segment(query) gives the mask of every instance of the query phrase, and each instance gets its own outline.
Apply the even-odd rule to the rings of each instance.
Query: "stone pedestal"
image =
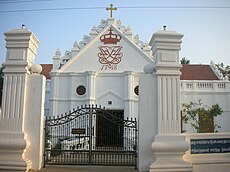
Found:
[[[27,171],[28,171],[31,165],[31,162],[28,160],[24,159],[22,155],[23,155],[24,150],[29,143],[26,143],[25,139],[25,136],[23,132],[3,131],[1,129],[0,134],[0,138],[1,136],[0,143],[0,171],[4,172]]]
[[[186,150],[188,150],[189,146],[189,145],[185,140],[185,136],[184,136],[180,134],[161,134],[163,135],[159,135],[155,136],[155,140],[152,144],[152,149],[156,157],[156,160],[151,164],[150,168],[150,172],[191,172],[192,170],[191,164],[187,163],[183,160],[183,154],[184,156]]]
[[[2,112],[0,118],[0,171],[8,172],[13,171],[27,171],[31,168],[32,162],[25,157],[25,153],[30,146],[30,142],[27,138],[27,135],[25,131],[25,121],[27,110],[26,106],[27,100],[27,89],[29,88],[28,81],[28,76],[30,73],[30,68],[34,61],[36,53],[37,47],[39,43],[35,36],[28,29],[22,28],[24,29],[18,29],[5,33],[6,39],[6,46],[7,50],[5,66],[4,73],[3,97],[2,100]]]

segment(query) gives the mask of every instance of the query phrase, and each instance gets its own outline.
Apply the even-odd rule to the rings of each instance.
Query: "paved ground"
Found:
[[[38,172],[139,172],[133,168],[135,167],[123,167],[105,166],[45,166],[47,167],[42,169]]]

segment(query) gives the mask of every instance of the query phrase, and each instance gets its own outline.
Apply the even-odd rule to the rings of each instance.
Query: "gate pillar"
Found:
[[[181,134],[180,104],[180,77],[181,73],[180,70],[181,66],[179,63],[179,53],[181,42],[182,35],[176,32],[172,31],[168,31],[164,29],[163,31],[159,31],[154,34],[150,42],[152,49],[155,61],[154,67],[155,71],[156,80],[157,96],[157,113],[158,133],[155,137],[155,139],[152,144],[152,148],[156,159],[155,160],[150,167],[150,172],[167,172],[171,171],[184,172],[192,171],[192,165],[188,163],[183,160],[183,156],[190,146],[185,141],[185,136]]]
[[[179,63],[179,53],[182,35],[173,31],[162,30],[154,34],[150,42],[151,47],[154,57],[154,64],[146,66],[144,69],[145,73],[140,79],[140,95],[139,99],[140,103],[140,112],[139,125],[146,125],[143,122],[147,120],[148,124],[150,119],[154,127],[149,125],[150,127],[141,131],[141,126],[139,128],[139,144],[143,138],[149,142],[149,146],[151,145],[150,141],[152,138],[152,148],[154,157],[152,159],[152,163],[149,170],[151,172],[170,172],[175,171],[179,172],[192,171],[192,165],[183,160],[183,156],[190,146],[185,141],[185,137],[181,134],[180,127],[181,123],[180,114],[180,77],[181,73],[180,70],[181,66]],[[145,106],[147,110],[143,111],[141,106]],[[146,105],[142,103],[148,99],[149,99]],[[145,115],[149,116],[149,119],[145,119]],[[140,147],[147,152],[146,148]],[[143,171],[147,171],[145,166]],[[141,136],[140,132],[145,133]],[[148,113],[143,115],[143,112]],[[149,85],[149,88],[145,88]],[[145,93],[150,91],[150,93]]]
[[[37,89],[41,91],[44,87],[44,77],[42,81],[38,81],[31,75],[31,67],[33,64],[39,42],[32,32],[23,27],[22,29],[15,29],[5,33],[6,45],[7,50],[4,73],[3,97],[2,100],[2,112],[0,116],[0,171],[16,172],[17,171],[28,171],[34,164],[31,158],[32,156],[36,157],[39,153],[42,154],[42,150],[40,148],[36,151],[31,143],[32,143],[33,135],[40,138],[41,132],[37,132],[41,122],[41,114],[43,106],[42,103],[42,95],[37,95]],[[41,70],[41,66],[34,66],[34,71]],[[40,120],[32,121],[36,119],[40,112]],[[40,141],[35,143],[35,145],[40,145]],[[35,79],[37,83],[31,84]],[[38,88],[40,84],[42,88]],[[28,128],[29,124],[31,128]],[[30,152],[31,156],[28,155]]]

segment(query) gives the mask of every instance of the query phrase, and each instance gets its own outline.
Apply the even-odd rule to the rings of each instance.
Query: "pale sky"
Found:
[[[223,62],[226,66],[230,64],[230,0],[99,0],[11,0],[0,0],[0,63],[4,63],[6,54],[4,33],[13,29],[18,28],[23,24],[36,35],[40,42],[36,58],[36,63],[52,63],[52,57],[58,47],[64,55],[65,50],[71,50],[73,43],[81,41],[84,34],[88,35],[93,25],[99,25],[101,19],[107,19],[110,13],[104,9],[112,3],[119,9],[113,13],[114,18],[121,20],[122,24],[131,27],[133,33],[139,35],[140,40],[149,42],[153,33],[161,29],[163,25],[166,25],[168,30],[174,30],[184,35],[180,54],[180,58],[185,57],[190,60],[192,64],[209,64],[211,60],[217,63]],[[88,8],[91,7],[103,7],[105,8],[91,9],[53,10],[44,11],[4,12],[5,11],[44,9],[71,8]],[[147,7],[152,6],[153,8],[129,8],[132,7],[141,7]],[[173,6],[179,6],[179,8],[170,8]],[[11,3],[15,1],[19,3]],[[161,6],[164,8],[156,8]]]

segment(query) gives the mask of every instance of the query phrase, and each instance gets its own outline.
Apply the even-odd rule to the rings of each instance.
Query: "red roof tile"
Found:
[[[42,68],[42,70],[41,74],[45,76],[47,80],[48,79],[52,79],[51,78],[49,74],[53,67],[53,65],[51,64],[41,64]]]
[[[209,65],[183,65],[181,69],[182,75],[180,76],[180,80],[219,80],[218,78],[212,70]]]
[[[192,65],[188,64],[190,65],[182,65],[182,66],[181,70],[182,74],[180,77],[180,80],[219,80],[218,78],[212,70],[209,65]],[[43,68],[42,72],[40,73],[46,77],[46,79],[50,79],[49,71],[50,72],[52,70],[53,66],[52,64],[41,64],[41,65]]]

